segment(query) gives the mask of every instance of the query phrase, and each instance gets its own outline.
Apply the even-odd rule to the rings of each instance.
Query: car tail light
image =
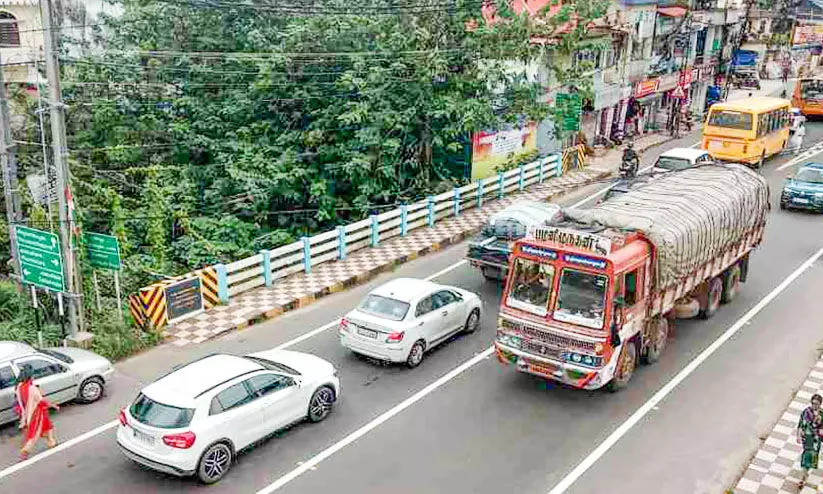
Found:
[[[125,409],[121,408],[119,412],[119,420],[122,426],[127,426],[128,424],[127,418],[125,413]]]
[[[386,340],[387,343],[399,342],[403,340],[405,333],[403,332],[393,332],[388,335],[388,336]]]
[[[162,439],[165,444],[171,447],[181,449],[188,449],[194,444],[196,437],[193,432],[188,431],[183,433],[163,436]]]
[[[339,327],[341,331],[348,331],[349,327],[349,321],[345,318],[341,318],[340,322]]]
[[[744,154],[748,152],[748,147],[745,143],[743,146],[743,152]]]

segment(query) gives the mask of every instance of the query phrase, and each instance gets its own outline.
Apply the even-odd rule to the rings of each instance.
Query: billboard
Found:
[[[472,171],[471,178],[475,180],[489,177],[496,173],[496,167],[504,163],[511,158],[520,154],[537,150],[537,123],[529,123],[521,127],[497,131],[483,131],[474,133],[472,140]]]
[[[805,25],[801,26],[796,26],[794,33],[792,44],[794,45],[817,44],[823,42],[823,25]]]

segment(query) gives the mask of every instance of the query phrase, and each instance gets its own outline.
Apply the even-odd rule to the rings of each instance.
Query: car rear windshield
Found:
[[[710,115],[708,125],[739,130],[752,130],[753,124],[753,117],[751,113],[747,113],[729,110],[713,110]]]
[[[657,162],[656,167],[663,169],[670,170],[681,170],[686,169],[692,166],[692,164],[690,160],[682,158],[666,157],[660,157]]]
[[[141,393],[132,405],[130,409],[130,414],[139,422],[152,427],[168,429],[182,428],[188,426],[194,413],[194,409],[180,408],[162,404],[153,400]]]
[[[268,370],[278,371],[297,376],[302,375],[298,371],[284,364],[270,360],[255,356],[245,356],[244,358],[255,362],[261,365]]]
[[[409,304],[398,300],[380,296],[379,295],[369,294],[358,309],[363,312],[396,321],[400,321],[404,319],[409,309]]]

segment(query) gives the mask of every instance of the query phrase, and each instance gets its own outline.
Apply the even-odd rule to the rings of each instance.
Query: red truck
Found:
[[[750,252],[761,242],[769,208],[768,185],[760,175],[740,165],[709,165],[669,173],[587,210],[565,210],[563,221],[531,229],[529,236],[515,243],[501,305],[495,344],[498,361],[522,371],[584,389],[598,389],[608,384],[613,391],[627,387],[639,360],[652,364],[660,358],[675,318],[711,317],[723,303],[732,302],[748,274]]]

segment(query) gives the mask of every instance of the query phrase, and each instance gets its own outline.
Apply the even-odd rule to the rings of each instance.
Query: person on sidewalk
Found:
[[[821,444],[821,435],[823,424],[823,412],[820,407],[823,403],[823,398],[818,394],[814,394],[811,398],[811,405],[802,411],[797,430],[797,443],[802,444],[803,450],[800,460],[803,476],[800,482],[801,491],[805,483],[810,469],[817,469]]]
[[[57,443],[55,436],[54,427],[48,415],[48,408],[59,410],[59,406],[50,404],[44,397],[39,387],[33,383],[32,375],[29,367],[23,366],[18,377],[18,383],[16,387],[16,399],[21,411],[20,427],[25,433],[26,440],[20,451],[21,460],[27,459],[30,451],[40,437],[44,437],[48,448],[53,448]]]

